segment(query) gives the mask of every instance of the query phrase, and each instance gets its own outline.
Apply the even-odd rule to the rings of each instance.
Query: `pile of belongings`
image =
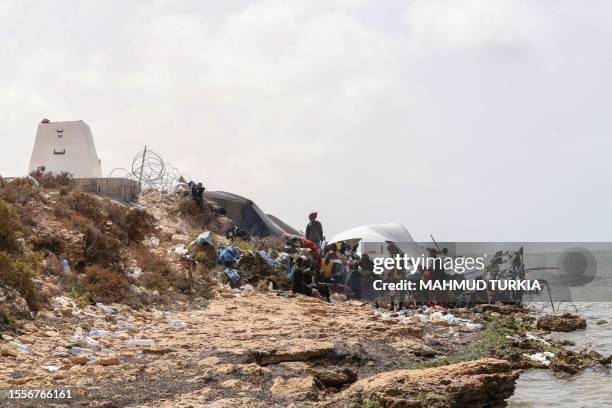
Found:
[[[270,254],[263,250],[241,251],[234,246],[220,246],[217,251],[217,263],[227,267],[225,273],[230,280],[230,284],[237,284],[237,282],[248,283],[255,285],[268,287],[270,283],[277,288],[284,285],[284,265],[283,260],[287,258],[287,254],[282,254],[275,259]]]

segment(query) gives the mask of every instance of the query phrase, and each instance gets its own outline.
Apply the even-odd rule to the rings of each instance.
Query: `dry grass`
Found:
[[[95,301],[110,302],[122,301],[127,295],[129,288],[128,279],[124,273],[97,265],[85,267],[85,273],[84,288],[91,296]]]
[[[7,202],[15,204],[24,204],[31,201],[42,200],[40,189],[33,184],[30,180],[23,178],[16,179],[8,182],[1,178],[0,179],[0,197],[3,197]]]
[[[17,240],[20,236],[23,228],[21,222],[19,214],[13,206],[0,198],[0,250],[9,251],[13,251],[17,249]]]
[[[63,172],[56,174],[49,172],[44,172],[44,170],[39,169],[29,174],[37,180],[41,187],[51,189],[72,189],[75,184],[72,174],[67,172]]]
[[[38,275],[39,269],[42,259],[39,254],[27,250],[24,254],[12,254],[5,251],[0,251],[0,285],[11,287],[18,291],[21,296],[25,299],[31,309],[36,309],[38,302],[38,293],[32,279]]]

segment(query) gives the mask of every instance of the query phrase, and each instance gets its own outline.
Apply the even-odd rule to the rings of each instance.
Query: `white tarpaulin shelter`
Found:
[[[347,230],[336,235],[328,243],[334,243],[344,241],[353,247],[358,244],[357,253],[361,254],[366,253],[371,257],[381,257],[389,255],[386,243],[389,241],[394,243],[405,253],[410,256],[417,257],[423,255],[425,249],[416,243],[408,231],[402,224],[396,223],[389,223],[385,224],[376,224],[360,226]]]

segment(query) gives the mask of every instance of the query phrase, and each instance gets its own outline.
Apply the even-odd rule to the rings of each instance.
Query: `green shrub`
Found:
[[[17,240],[19,237],[23,227],[22,228],[20,217],[16,209],[10,204],[0,198],[0,250],[9,251],[13,251],[17,249]]]
[[[96,301],[109,302],[114,302],[123,300],[128,292],[129,286],[128,280],[123,272],[113,270],[96,265],[85,267],[85,278],[84,285],[86,290]]]
[[[7,286],[16,289],[26,301],[31,308],[35,305],[38,299],[38,293],[32,279],[38,275],[38,270],[41,263],[41,258],[39,254],[29,251],[23,254],[11,254],[4,251],[0,251],[0,285]]]
[[[29,174],[37,180],[41,187],[46,188],[53,189],[68,188],[72,188],[75,184],[72,174],[66,172],[62,172],[58,174],[46,172],[42,169],[37,169],[37,170]]]

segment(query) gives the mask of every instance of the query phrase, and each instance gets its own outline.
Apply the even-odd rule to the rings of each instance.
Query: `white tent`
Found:
[[[402,224],[396,223],[389,223],[385,224],[376,224],[360,226],[347,230],[336,235],[328,243],[334,243],[344,241],[348,243],[352,246],[358,245],[357,250],[359,254],[367,253],[371,258],[388,256],[387,245],[387,241],[393,242],[407,255],[415,257],[422,256],[425,251],[425,249],[416,243],[408,231]]]

